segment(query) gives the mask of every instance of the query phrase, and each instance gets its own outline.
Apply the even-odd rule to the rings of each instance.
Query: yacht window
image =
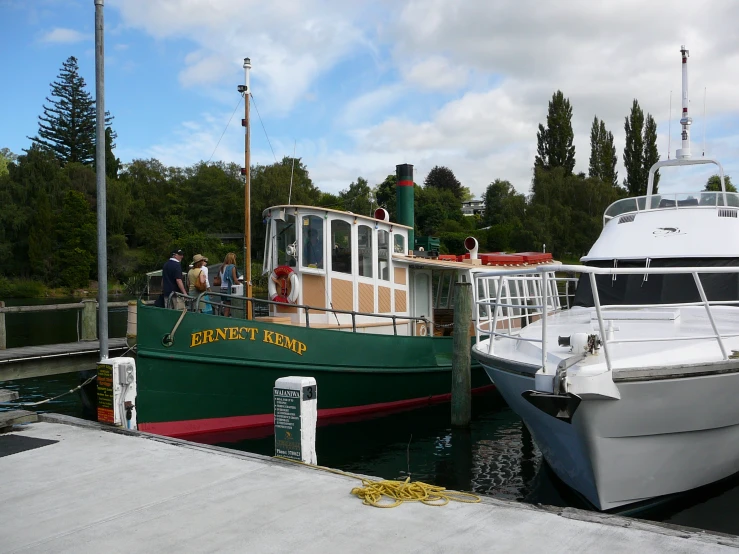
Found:
[[[386,281],[390,281],[390,275],[389,260],[390,254],[389,250],[390,246],[389,237],[389,231],[379,230],[378,233],[378,274],[379,278]]]
[[[323,218],[315,215],[302,216],[302,235],[303,245],[301,266],[311,268],[324,269],[323,254]]]
[[[373,277],[372,238],[372,230],[369,226],[363,225],[359,225],[358,232],[358,268],[359,276],[368,277]]]
[[[287,265],[293,267],[296,265],[296,236],[295,215],[286,215],[284,220],[275,220],[275,242],[277,253],[277,266],[282,265]]]
[[[401,254],[406,254],[405,245],[405,237],[400,234],[394,234],[394,253]]]
[[[331,245],[332,249],[331,264],[332,271],[350,274],[352,270],[351,228],[351,225],[347,222],[339,220],[333,220],[331,223]]]

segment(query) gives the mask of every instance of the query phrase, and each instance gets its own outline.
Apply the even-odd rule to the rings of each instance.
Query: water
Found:
[[[429,407],[366,421],[318,428],[317,451],[319,464],[351,472],[391,479],[412,479],[446,487],[521,502],[588,509],[587,505],[561,482],[548,467],[517,415],[508,408],[497,392],[474,398],[472,423],[468,431],[451,430],[450,425],[450,408],[448,404]],[[633,515],[640,518],[739,535],[739,518],[735,516],[739,498],[739,475],[728,480],[685,494],[659,506]],[[7,317],[9,346],[25,341],[61,342],[76,339],[74,312],[62,312],[54,316],[67,315],[63,323],[51,323],[49,314],[11,314]],[[32,402],[64,393],[80,383],[79,374],[72,374],[2,383],[0,387],[19,390],[23,402]],[[78,394],[72,394],[40,406],[37,410],[83,417],[84,408]],[[270,456],[274,454],[273,437],[220,445]],[[110,313],[111,336],[124,336],[126,315],[124,310]],[[32,318],[24,322],[12,321],[21,318]]]

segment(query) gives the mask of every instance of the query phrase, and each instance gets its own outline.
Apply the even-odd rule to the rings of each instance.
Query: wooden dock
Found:
[[[15,426],[11,433],[0,436],[1,505],[5,507],[2,524],[2,551],[43,553],[160,552],[196,553],[205,552],[313,553],[354,552],[479,552],[551,554],[658,552],[687,554],[737,552],[739,537],[573,509],[528,505],[518,502],[484,498],[477,504],[451,503],[441,508],[411,502],[390,510],[365,506],[350,490],[362,484],[357,476],[341,475],[272,458],[131,431],[106,429],[98,424],[50,414],[38,414],[39,422]]]
[[[40,377],[63,373],[94,369],[100,358],[100,340],[89,340],[69,343],[25,347],[6,349],[0,349],[0,381]],[[121,355],[129,349],[125,338],[112,338],[108,340],[110,357]]]

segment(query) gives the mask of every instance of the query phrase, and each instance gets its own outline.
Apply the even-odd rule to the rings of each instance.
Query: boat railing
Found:
[[[220,293],[214,293],[206,291],[194,296],[184,295],[173,291],[166,300],[166,307],[174,308],[174,299],[178,297],[184,301],[188,311],[194,311],[194,307],[206,304],[219,311],[226,307],[234,311],[234,305],[225,304],[222,300],[226,298],[232,301],[249,302],[256,309],[260,305],[285,307],[286,306],[304,311],[306,328],[310,328],[310,311],[337,314],[347,314],[351,316],[352,326],[352,332],[357,333],[357,317],[367,317],[387,319],[392,321],[394,335],[397,335],[398,320],[405,321],[422,322],[427,336],[432,334],[432,324],[429,318],[406,315],[386,314],[344,310],[332,308],[328,308],[298,304],[288,304],[271,300]],[[210,295],[219,297],[221,302],[211,299]]]
[[[522,270],[500,270],[474,274],[473,300],[476,306],[475,332],[479,348],[487,348],[488,354],[494,354],[496,341],[511,340],[541,344],[541,366],[547,374],[547,324],[552,315],[570,307],[561,298],[568,296],[566,284],[574,279],[560,275],[588,275],[598,329],[608,371],[613,370],[612,345],[619,343],[637,343],[685,340],[715,340],[724,360],[729,359],[730,352],[725,343],[725,339],[739,337],[739,333],[721,333],[717,326],[713,308],[717,306],[739,306],[739,300],[709,300],[700,277],[707,274],[739,274],[739,267],[661,267],[631,268],[602,268],[586,266],[557,264]],[[646,276],[654,274],[680,274],[692,276],[700,300],[688,302],[637,304],[602,304],[596,280],[597,275],[642,275]],[[609,311],[656,309],[664,312],[670,308],[681,308],[691,306],[703,306],[713,333],[675,337],[655,336],[641,336],[637,338],[615,338],[606,324]],[[528,323],[541,320],[541,333],[534,336],[522,336],[521,331]],[[479,341],[489,337],[487,345]]]
[[[702,191],[704,192],[657,194],[647,196],[631,197],[618,200],[606,208],[603,218],[604,225],[613,218],[629,214],[637,214],[644,211],[686,209],[700,208],[739,207],[739,193],[715,191]]]

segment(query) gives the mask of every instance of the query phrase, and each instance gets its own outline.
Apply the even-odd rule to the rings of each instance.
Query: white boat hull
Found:
[[[715,372],[710,375],[616,382],[622,399],[582,399],[569,423],[547,414],[522,397],[523,392],[534,389],[534,376],[525,369],[518,371],[510,361],[504,362],[473,349],[473,354],[482,364],[511,408],[522,417],[550,466],[563,481],[581,494],[598,509],[606,510],[666,495],[685,491],[720,480],[739,471],[739,406],[734,393],[739,389],[739,371]]]

